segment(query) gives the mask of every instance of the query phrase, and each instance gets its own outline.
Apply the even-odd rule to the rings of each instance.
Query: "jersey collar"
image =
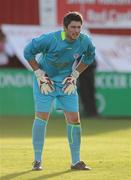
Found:
[[[65,38],[66,40],[65,31],[61,31],[61,38],[64,42]]]

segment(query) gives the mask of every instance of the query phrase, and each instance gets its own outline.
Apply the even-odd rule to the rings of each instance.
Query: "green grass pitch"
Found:
[[[0,118],[0,180],[22,180],[49,180],[93,180],[127,180],[131,179],[131,120],[127,119],[82,119],[82,138],[81,155],[81,159],[85,161],[88,165],[92,167],[92,171],[70,171],[70,154],[67,140],[66,131],[66,124],[64,120],[63,116],[53,118],[52,115],[48,125],[47,132],[44,150],[43,158],[44,162],[43,163],[44,167],[43,171],[35,172],[31,170],[33,158],[33,154],[32,145],[31,135],[32,123],[33,121],[31,117],[17,117],[19,118],[8,117]]]

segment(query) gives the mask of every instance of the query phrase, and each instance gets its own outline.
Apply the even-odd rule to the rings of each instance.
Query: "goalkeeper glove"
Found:
[[[48,76],[47,76],[43,70],[39,69],[35,70],[34,72],[37,79],[38,85],[40,89],[41,93],[43,93],[48,94],[48,93],[53,91],[54,90],[53,83],[54,85],[53,81],[50,80]]]
[[[63,92],[69,95],[75,92],[76,88],[77,88],[76,85],[77,78],[79,77],[79,72],[76,70],[74,70],[71,74],[71,75],[67,77],[63,80],[62,84],[65,84],[62,90],[65,91]]]

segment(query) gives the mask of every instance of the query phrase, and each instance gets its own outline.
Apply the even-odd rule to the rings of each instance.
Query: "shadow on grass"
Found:
[[[16,137],[14,138],[25,137],[31,137],[32,131],[31,133],[32,129],[33,118],[29,117],[0,117],[0,137],[5,138]],[[115,131],[127,129],[131,128],[131,120],[129,119],[82,119],[82,127],[83,135],[93,135]],[[51,119],[49,121],[47,129],[47,137],[61,137],[66,136],[66,124],[63,116],[57,118],[55,117],[51,117]]]
[[[68,173],[73,172],[70,170],[67,170],[63,171],[50,174],[46,174],[41,176],[38,176],[37,179],[41,180],[46,179],[47,179],[55,177]],[[31,178],[33,179],[31,180],[36,180],[36,178]]]
[[[72,172],[71,170],[67,170],[63,171],[54,173],[46,174],[36,177],[32,178],[34,177],[30,178],[33,180],[39,179],[39,180],[52,178],[55,177],[60,176],[60,175]],[[24,171],[22,172],[9,174],[1,177],[0,180],[9,180],[20,177],[21,176],[25,175],[29,173],[37,173],[31,170],[27,170],[29,171]],[[31,174],[29,175],[33,176],[33,174]]]
[[[30,170],[26,171],[24,171],[22,172],[9,174],[4,176],[0,177],[0,180],[8,180],[13,179],[17,177],[22,175],[27,174],[32,171]]]

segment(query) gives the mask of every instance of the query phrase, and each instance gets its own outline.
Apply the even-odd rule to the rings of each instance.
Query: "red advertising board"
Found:
[[[81,12],[84,18],[85,22],[91,27],[105,27],[113,27],[111,26],[118,27],[131,27],[131,0],[57,0],[57,10],[58,24],[61,24],[62,22],[62,18],[64,14],[70,11],[77,11]]]
[[[23,1],[17,0],[0,0],[0,25],[3,24],[39,24],[39,7],[38,0],[21,0]]]

